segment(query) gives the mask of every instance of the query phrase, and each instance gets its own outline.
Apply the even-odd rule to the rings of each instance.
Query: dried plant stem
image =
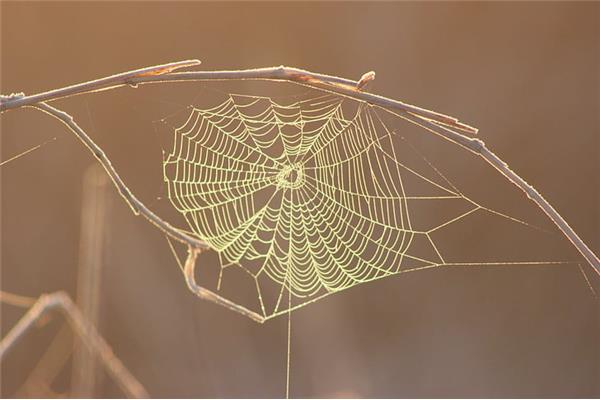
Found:
[[[559,229],[593,268],[596,273],[600,275],[600,261],[598,257],[583,241],[564,219],[538,191],[510,168],[504,161],[488,148],[482,140],[468,137],[426,120],[416,118],[409,113],[394,113],[454,143],[459,145],[484,159],[488,163],[502,174],[506,179],[525,193],[529,199],[533,201],[548,217]]]
[[[201,250],[198,249],[192,246],[188,246],[188,255],[183,269],[187,284],[189,289],[199,297],[225,307],[231,310],[239,313],[257,322],[262,323],[267,319],[259,314],[235,303],[197,284],[195,278],[196,259]]]
[[[159,217],[146,207],[142,202],[138,200],[124,183],[103,150],[97,145],[73,119],[70,115],[45,103],[40,103],[30,106],[41,110],[64,123],[82,142],[92,153],[104,168],[122,197],[130,207],[135,215],[142,215],[161,230],[173,238],[196,248],[207,248],[205,243],[177,229]]]
[[[8,304],[17,307],[26,308],[30,308],[38,300],[31,297],[19,295],[7,292],[0,291],[0,302]]]
[[[29,96],[19,94],[8,96],[3,96],[0,100],[0,112],[46,101],[55,100],[81,94],[116,88],[127,85],[136,87],[138,84],[191,81],[250,80],[288,81],[333,92],[342,95],[355,98],[390,109],[405,111],[467,132],[476,133],[477,129],[461,123],[456,118],[395,100],[362,91],[358,87],[360,82],[285,66],[229,71],[200,71],[173,73],[175,69],[201,64],[199,60],[188,60],[130,71],[115,75]]]
[[[41,102],[128,85],[135,86],[139,84],[188,81],[253,80],[287,81],[367,102],[400,116],[420,125],[454,143],[463,147],[480,156],[502,174],[506,179],[524,192],[549,218],[595,270],[600,276],[600,260],[589,248],[556,210],[530,185],[511,169],[498,156],[488,149],[483,141],[465,135],[455,130],[476,133],[477,129],[459,122],[456,118],[363,91],[358,88],[360,82],[288,67],[277,67],[232,71],[209,71],[171,72],[178,68],[200,64],[198,60],[190,60],[126,72],[108,77],[30,96],[20,95],[3,96],[0,100],[0,112],[24,106],[33,106],[59,119],[77,135],[103,166],[122,196],[136,215],[141,214],[169,236],[188,245],[192,249],[200,249],[206,247],[205,243],[178,230],[154,214],[137,199],[122,181],[104,153],[74,121],[69,114]],[[196,289],[188,278],[188,284],[192,290]],[[200,297],[211,299],[203,295],[196,291]]]
[[[89,322],[98,329],[100,328],[100,299],[103,276],[102,272],[104,261],[104,251],[106,238],[106,221],[110,211],[110,201],[109,193],[113,194],[109,179],[99,164],[95,163],[89,167],[84,175],[81,214],[81,223],[76,304]],[[71,384],[71,396],[82,398],[93,398],[98,379],[96,357],[79,341],[75,341]]]
[[[50,343],[29,375],[16,393],[14,397],[23,398],[47,398],[51,397],[55,398],[60,396],[52,391],[51,386],[54,381],[70,358],[73,350],[73,333],[71,328],[68,323],[65,323]]]
[[[162,65],[133,70],[103,78],[97,79],[74,85],[29,96],[19,93],[8,96],[3,96],[0,102],[0,112],[11,109],[39,103],[45,101],[54,100],[84,93],[95,92],[125,85],[134,77],[154,76],[170,72],[179,68],[193,66],[201,64],[199,60],[187,60],[185,61],[175,62]]]
[[[52,310],[60,310],[73,329],[89,350],[93,352],[105,367],[111,376],[127,396],[134,398],[147,398],[148,394],[145,389],[113,353],[110,347],[91,324],[87,322],[69,296],[63,292],[54,292],[56,293],[42,295],[19,321],[0,342],[0,361],[14,346],[34,325],[38,321]]]

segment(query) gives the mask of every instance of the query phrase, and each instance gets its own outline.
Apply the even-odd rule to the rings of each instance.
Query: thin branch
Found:
[[[231,310],[239,313],[257,322],[262,323],[267,319],[265,317],[257,313],[235,303],[197,284],[195,278],[196,259],[201,250],[192,246],[188,246],[188,255],[184,267],[184,273],[188,287],[191,291],[199,297],[225,307]]]
[[[127,85],[136,87],[138,84],[191,81],[257,80],[287,81],[340,94],[384,107],[401,111],[405,111],[421,117],[471,133],[477,133],[477,129],[459,122],[456,118],[402,102],[373,94],[360,90],[360,82],[285,66],[229,71],[213,71],[169,72],[175,69],[198,64],[199,60],[190,60],[168,64],[131,71],[111,76],[29,96],[21,94],[0,97],[0,112],[46,101],[55,100],[81,94],[116,88]],[[148,71],[159,71],[152,74]]]
[[[130,189],[126,186],[102,149],[89,137],[82,128],[78,126],[70,115],[45,103],[40,103],[30,106],[39,109],[64,123],[81,141],[96,158],[106,171],[122,197],[132,210],[135,215],[142,215],[159,229],[168,234],[173,238],[179,241],[198,248],[205,248],[208,246],[202,241],[197,239],[174,227],[156,215],[134,196]]]
[[[8,304],[14,306],[24,308],[28,308],[32,306],[38,300],[31,297],[19,295],[7,292],[0,291],[0,302]]]
[[[450,141],[463,147],[479,156],[501,173],[506,179],[524,192],[548,217],[559,229],[600,276],[600,261],[593,251],[588,247],[564,219],[538,191],[510,168],[507,163],[502,160],[494,153],[486,147],[485,143],[481,140],[467,137],[459,134],[444,127],[423,119],[418,119],[408,113],[398,113],[392,112],[392,113],[424,128]]]
[[[145,389],[114,354],[109,346],[92,325],[88,323],[68,295],[63,292],[57,292],[50,294],[42,295],[28,311],[0,342],[0,361],[33,326],[39,320],[47,313],[53,310],[58,310],[62,312],[74,331],[82,340],[89,350],[95,353],[115,381],[128,396],[134,398],[148,398],[148,394]]]
[[[133,70],[94,80],[28,96],[21,93],[12,94],[8,96],[2,96],[0,99],[0,112],[46,101],[68,97],[79,94],[99,91],[121,86],[128,84],[130,80],[136,77],[154,77],[171,72],[177,69],[187,67],[198,65],[202,62],[198,60],[187,60]]]
[[[106,225],[108,216],[110,212],[110,196],[113,189],[110,185],[110,181],[100,165],[94,162],[84,175],[81,212],[81,223],[77,285],[76,304],[90,323],[99,329],[100,325],[100,301],[103,276],[102,271],[104,264],[104,248],[107,238]],[[74,341],[71,384],[71,397],[88,398],[93,397],[98,378],[96,357],[79,341]]]
[[[50,397],[57,398],[57,394],[52,391],[51,386],[70,358],[73,350],[73,333],[71,328],[68,323],[63,323],[63,325],[43,353],[25,381],[17,391],[14,397],[23,398],[37,398],[41,397],[50,398]]]
[[[41,102],[128,85],[135,86],[139,84],[188,81],[256,80],[287,81],[334,93],[369,103],[409,119],[446,139],[479,155],[502,174],[506,179],[524,192],[550,219],[596,271],[600,276],[600,261],[562,217],[534,188],[508,167],[506,163],[486,147],[483,141],[464,135],[449,128],[476,134],[477,129],[464,124],[453,117],[360,90],[360,82],[284,66],[233,71],[209,71],[171,72],[175,69],[186,66],[197,65],[199,61],[191,60],[117,74],[112,76],[30,96],[20,94],[0,97],[0,112],[24,106],[34,106],[59,119],[75,133],[102,164],[120,193],[136,215],[141,214],[168,235],[196,249],[206,247],[205,243],[176,229],[146,208],[129,190],[124,184],[104,153],[73,120],[70,115]]]

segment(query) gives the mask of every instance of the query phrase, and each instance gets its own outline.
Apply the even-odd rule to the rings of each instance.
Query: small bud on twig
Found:
[[[362,91],[366,90],[372,81],[374,81],[376,75],[374,71],[369,71],[362,75],[357,84],[357,89]]]

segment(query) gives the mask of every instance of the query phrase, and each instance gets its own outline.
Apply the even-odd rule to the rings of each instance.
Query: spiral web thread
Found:
[[[371,106],[360,102],[352,118],[345,118],[342,106],[344,100],[338,96],[325,95],[283,106],[266,97],[230,95],[227,100],[212,109],[191,108],[187,122],[174,130],[173,148],[164,161],[164,176],[171,202],[187,221],[192,232],[219,254],[222,271],[227,268],[240,268],[254,279],[261,312],[267,319],[331,294],[370,281],[399,273],[443,266],[469,265],[473,263],[447,263],[430,234],[479,210],[518,222],[523,222],[482,206],[467,198],[431,165],[443,181],[443,185],[410,168],[397,157],[392,138],[397,135],[389,130]],[[413,229],[410,210],[424,201],[461,200],[469,204],[468,210],[425,231]],[[428,195],[416,194],[405,183],[408,179],[430,189]],[[496,262],[489,265],[514,264],[542,264],[542,262]],[[266,300],[265,289],[275,293],[271,302]],[[412,249],[417,241],[421,247],[417,253]]]

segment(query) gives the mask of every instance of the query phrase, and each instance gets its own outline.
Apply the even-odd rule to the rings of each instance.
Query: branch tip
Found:
[[[356,86],[358,90],[366,90],[369,85],[375,80],[376,75],[375,71],[371,71],[364,73],[358,81]]]

